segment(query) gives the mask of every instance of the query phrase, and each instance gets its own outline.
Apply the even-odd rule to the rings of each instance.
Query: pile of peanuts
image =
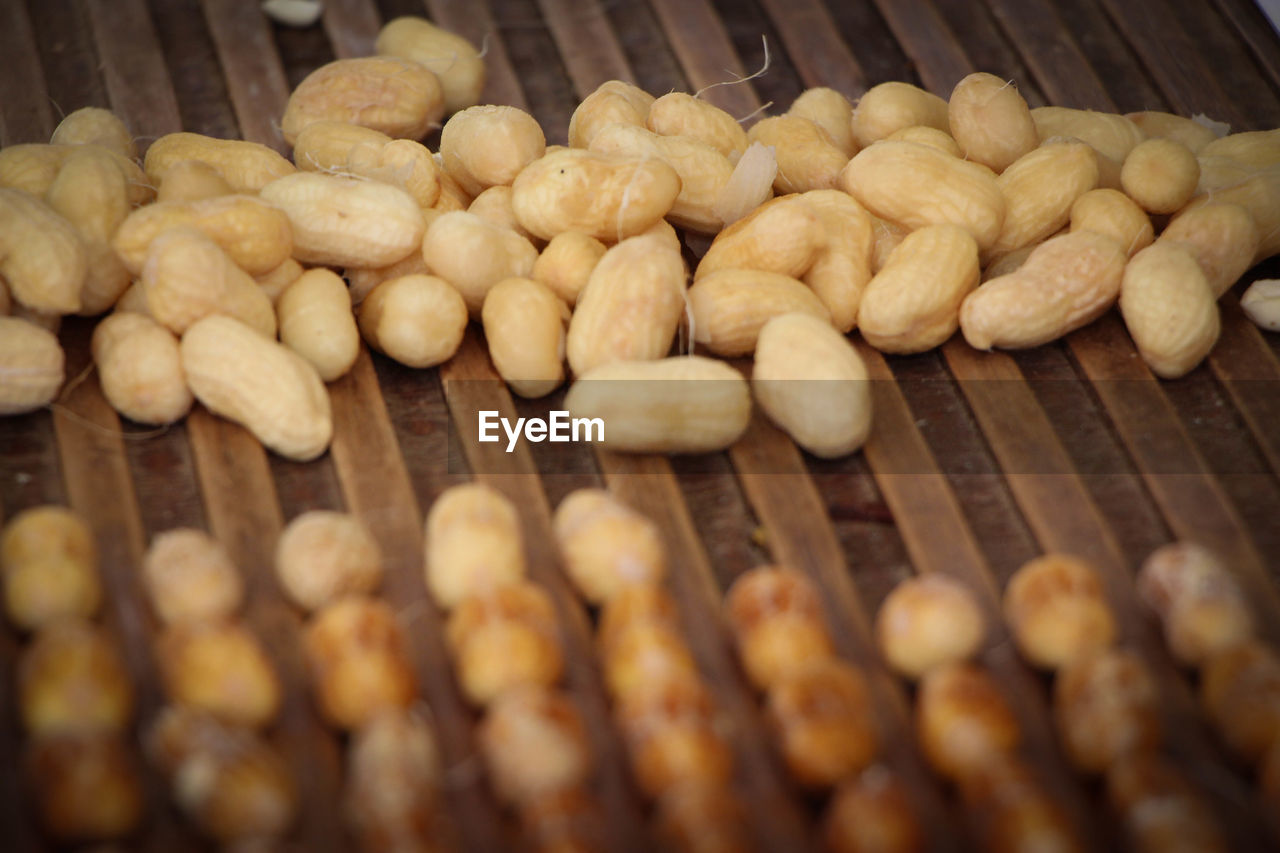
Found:
[[[1032,347],[1060,337],[1118,306],[1141,355],[1159,377],[1180,377],[1201,362],[1219,337],[1218,299],[1253,264],[1280,251],[1280,130],[1220,136],[1221,127],[1154,111],[1124,115],[1028,105],[1012,84],[984,72],[965,77],[946,100],[906,83],[880,83],[853,104],[830,88],[807,89],[784,114],[763,118],[749,129],[707,101],[677,91],[656,98],[620,80],[606,82],[576,107],[566,146],[548,146],[537,120],[515,107],[478,105],[486,70],[474,46],[418,17],[387,22],[372,57],[338,60],[316,69],[292,92],[280,125],[294,161],[261,144],[175,132],[153,141],[140,168],[131,135],[112,113],[88,107],[66,116],[49,143],[0,150],[0,315],[0,373],[0,415],[50,404],[64,381],[64,355],[52,330],[62,314],[106,315],[93,334],[93,355],[104,395],[123,416],[143,424],[171,424],[199,402],[250,429],[269,448],[291,459],[314,459],[332,440],[329,383],[349,371],[364,344],[406,365],[429,368],[454,356],[472,319],[481,323],[495,371],[522,397],[546,396],[573,374],[566,404],[574,417],[603,418],[610,446],[629,451],[700,452],[728,447],[745,431],[754,401],[802,447],[824,458],[851,453],[866,440],[872,416],[865,368],[847,333],[889,354],[937,348],[958,330],[976,349]],[[1267,329],[1280,323],[1275,282],[1259,282],[1241,299],[1246,311]],[[712,239],[689,279],[681,233]],[[418,142],[446,117],[436,154]],[[754,357],[751,383],[725,358]]]

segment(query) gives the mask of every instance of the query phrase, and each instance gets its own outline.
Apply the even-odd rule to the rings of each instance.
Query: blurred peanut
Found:
[[[13,517],[0,533],[0,577],[3,581],[6,611],[12,623],[21,630],[33,630],[66,617],[92,618],[101,603],[102,591],[97,572],[97,551],[92,532],[85,521],[71,510],[55,505],[41,505],[21,511]]]
[[[382,600],[350,595],[329,602],[316,612],[305,629],[303,644],[312,679],[314,693],[322,714],[332,724],[347,730],[359,729],[385,711],[408,708],[415,698],[416,686],[406,653],[404,635],[391,607]]]
[[[275,549],[275,570],[282,589],[295,604],[307,611],[314,611],[343,596],[374,591],[380,583],[383,571],[381,551],[366,525],[353,515],[336,511],[310,510],[292,519],[282,532]]]
[[[16,667],[17,704],[25,731],[31,738],[41,738],[57,734],[126,733],[130,725],[135,701],[130,676],[111,637],[94,624],[78,618],[67,618],[51,622],[40,628],[23,651]]]
[[[1197,155],[1208,144],[1219,138],[1218,134],[1212,129],[1192,119],[1161,111],[1140,111],[1126,114],[1126,118],[1133,122],[1145,135],[1148,139],[1157,138],[1170,139],[1181,143]]]
[[[97,324],[92,336],[92,354],[104,395],[116,411],[133,421],[146,424],[170,424],[184,417],[191,408],[193,397],[183,372],[178,338],[168,329],[146,315],[125,312],[109,315]]]
[[[550,596],[540,587],[522,579],[475,592],[463,599],[452,612],[446,627],[446,639],[453,659],[456,676],[463,693],[474,705],[485,706],[501,700],[507,694],[522,687],[553,685],[563,673],[564,663],[557,630],[555,609]]]
[[[480,484],[467,484],[447,489],[432,505],[426,520],[425,565],[427,587],[438,606],[448,611],[468,598],[522,579],[527,572],[519,517],[511,501],[491,487]]]
[[[621,589],[631,584],[660,583],[666,571],[667,561],[661,535],[655,523],[605,490],[584,488],[574,491],[563,499],[557,507],[553,519],[553,528],[567,574],[584,598],[597,605],[607,602]]]
[[[203,710],[228,723],[255,728],[265,727],[273,721],[279,711],[283,692],[278,677],[257,637],[237,622],[188,621],[166,625],[157,642],[156,654],[168,695],[177,704]]]
[[[1274,332],[1280,331],[1280,280],[1272,279],[1259,279],[1249,286],[1240,299],[1240,306],[1249,319],[1264,330]]]
[[[142,575],[152,606],[163,623],[173,625],[207,621],[216,622],[231,619],[243,603],[244,586],[239,572],[222,545],[204,531],[191,528],[179,528],[166,531],[153,538],[143,560]]]
[[[482,321],[491,359],[495,368],[515,393],[527,398],[542,397],[554,390],[564,380],[565,326],[570,315],[566,305],[546,286],[532,279],[515,277],[502,280],[489,291],[483,303]]]
[[[346,374],[359,354],[360,335],[351,310],[350,299],[345,283],[338,275],[327,269],[312,269],[303,273],[279,296],[276,306],[281,342],[303,356],[316,370],[322,380],[330,382]]]
[[[442,94],[444,113],[450,114],[478,103],[485,85],[486,75],[483,57],[469,41],[420,17],[404,16],[388,21],[379,32],[374,45],[375,50],[379,55],[400,57],[423,65],[437,76]]]

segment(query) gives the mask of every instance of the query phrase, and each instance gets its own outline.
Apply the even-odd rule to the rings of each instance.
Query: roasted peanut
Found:
[[[203,232],[226,252],[233,262],[250,275],[262,275],[276,268],[290,256],[293,250],[293,236],[289,218],[283,211],[261,199],[249,195],[235,194],[187,202],[158,202],[136,210],[122,222],[112,241],[116,251],[128,270],[136,275],[141,272],[151,242],[166,230],[179,226],[191,226]]]
[[[754,352],[761,328],[771,319],[793,312],[805,313],[830,324],[830,314],[819,298],[802,282],[784,275],[756,270],[725,269],[699,278],[687,292],[693,339],[713,353],[725,357],[743,356]]]
[[[154,184],[162,186],[170,169],[182,161],[199,161],[211,166],[237,193],[256,193],[272,181],[296,171],[293,164],[268,146],[243,140],[221,139],[194,133],[180,132],[163,135],[148,146],[143,169]]]
[[[952,91],[948,105],[948,122],[950,131],[966,158],[987,166],[999,173],[1037,147],[1040,141],[1028,105],[1012,82],[984,72],[976,72],[964,77]]]
[[[385,56],[334,60],[318,68],[301,81],[290,96],[280,125],[285,141],[292,145],[301,131],[312,122],[327,120],[345,121],[374,129],[396,138],[421,139],[445,112],[439,77],[418,62]]]
[[[476,705],[488,705],[521,686],[550,686],[559,680],[565,665],[558,638],[554,606],[548,594],[532,583],[518,580],[470,594],[454,609],[448,622],[446,636],[455,666],[455,674],[464,695]]]
[[[692,782],[685,784],[677,784],[662,794],[654,804],[653,833],[662,849],[680,853],[708,853],[712,851],[744,851],[752,849],[747,829],[744,808],[734,792],[719,785]]]
[[[1176,242],[1188,250],[1198,262],[1215,297],[1220,297],[1228,291],[1252,264],[1259,242],[1258,228],[1249,212],[1237,204],[1210,202],[1193,208],[1174,218],[1160,235],[1160,242]]]
[[[635,86],[618,80],[611,80],[603,83],[580,103],[571,116],[567,133],[568,145],[573,148],[587,148],[597,132],[610,123],[621,123],[641,127],[645,126],[648,112],[655,101],[654,97]]]
[[[310,364],[286,347],[268,339],[232,317],[213,315],[196,322],[184,333],[180,348],[183,366],[193,395],[212,412],[242,424],[269,448],[288,458],[303,461],[315,458],[326,450],[333,433],[330,401],[323,382]]]
[[[136,422],[148,424],[169,424],[181,419],[190,410],[193,400],[182,366],[178,339],[169,329],[145,315],[125,312],[110,315],[97,324],[92,337],[92,352],[104,396],[119,413]]]
[[[634,777],[641,791],[653,799],[678,786],[693,784],[725,786],[732,774],[732,752],[716,727],[713,706],[705,688],[697,681],[680,679],[656,683],[647,691],[633,691],[617,703],[615,710],[619,728],[626,744]]]
[[[1207,853],[1225,853],[1230,847],[1207,802],[1180,769],[1153,750],[1133,752],[1111,766],[1106,775],[1106,793],[1108,802],[1121,821],[1125,841],[1129,849],[1150,853],[1157,851],[1193,851]]]
[[[338,275],[327,269],[312,269],[304,273],[284,290],[275,305],[281,342],[303,356],[316,370],[323,381],[330,382],[344,375],[354,363],[359,353],[360,335],[351,310],[350,297],[345,284]]]
[[[823,821],[823,838],[830,853],[909,853],[923,849],[925,844],[920,823],[913,812],[906,790],[901,782],[885,767],[876,765],[840,785],[831,797]]]
[[[485,84],[485,66],[481,55],[469,41],[420,17],[404,16],[388,21],[379,32],[374,45],[375,50],[379,55],[400,57],[423,65],[437,76],[443,99],[443,108],[446,115],[478,103]]]
[[[1214,293],[1194,256],[1183,246],[1161,240],[1135,255],[1125,269],[1119,300],[1119,306],[1127,328],[1144,360],[1157,376],[1170,379],[1181,377],[1196,367],[1216,344],[1222,326]]]
[[[387,280],[376,286],[360,304],[357,315],[360,332],[369,346],[407,366],[424,368],[438,364],[452,357],[460,345],[466,330],[468,319],[465,301],[455,288],[443,279],[431,275],[413,274]]]
[[[49,331],[18,317],[0,316],[0,416],[26,413],[43,408],[56,398],[65,377],[65,356],[57,337]]]
[[[604,604],[622,588],[635,584],[660,582],[666,571],[666,556],[660,532],[653,522],[606,491],[598,489],[578,489],[563,499],[556,509],[553,521],[554,531],[567,574],[584,598],[594,604]]]
[[[794,100],[787,111],[787,115],[805,118],[813,122],[826,131],[832,142],[848,159],[858,151],[858,145],[854,138],[852,127],[853,106],[842,93],[827,87],[813,87],[805,90]]]
[[[870,266],[874,243],[872,218],[850,195],[838,190],[815,190],[800,197],[818,214],[826,241],[800,279],[811,288],[830,312],[832,325],[842,332],[848,332],[856,325],[858,310],[866,284],[871,278]]]
[[[1280,331],[1280,280],[1272,279],[1258,279],[1240,297],[1240,306],[1248,318],[1261,328],[1273,332]]]
[[[168,229],[150,242],[141,275],[149,316],[169,330],[180,335],[202,318],[217,314],[234,318],[271,341],[276,336],[276,316],[270,301],[250,275],[240,268],[222,248],[200,230],[184,226]]]
[[[770,723],[777,735],[786,767],[796,781],[808,788],[829,788],[866,767],[877,753],[877,737],[871,721],[871,706],[864,677],[858,670],[840,661],[830,659],[817,661],[782,676],[768,691],[766,711]]]
[[[433,503],[426,519],[425,565],[427,585],[437,605],[447,610],[455,607],[467,598],[522,579],[527,572],[520,523],[514,505],[498,491],[482,484],[467,484],[448,489]]]
[[[1113,238],[1124,248],[1130,258],[1139,251],[1152,243],[1154,239],[1154,231],[1150,216],[1120,190],[1105,188],[1098,188],[1089,191],[1078,197],[1072,205],[1070,213],[1070,231],[1084,230],[1093,231]]]
[[[44,196],[50,207],[74,226],[83,243],[87,264],[86,274],[81,287],[79,314],[96,315],[110,308],[131,282],[131,277],[111,246],[111,238],[130,211],[126,177],[109,151],[97,146],[91,145],[67,158]]]
[[[793,115],[783,115],[763,119],[752,126],[748,133],[748,140],[774,147],[778,167],[773,189],[780,193],[804,192],[835,187],[839,175],[849,161],[848,157],[819,125],[808,119]]]
[[[968,588],[946,575],[934,573],[910,578],[899,583],[883,602],[876,617],[875,628],[877,644],[883,656],[893,669],[911,679],[919,679],[935,667],[967,660],[977,653],[985,639],[986,629],[984,617]]]
[[[112,640],[104,631],[91,623],[72,617],[51,622],[40,628],[21,655],[16,671],[17,700],[26,734],[36,738],[59,734],[126,733],[135,707],[131,679]]]
[[[747,135],[737,120],[720,108],[695,96],[680,92],[671,92],[654,100],[649,106],[645,119],[645,125],[650,131],[665,136],[682,136],[691,138],[710,146],[729,159],[736,160],[748,147]]]
[[[544,155],[546,146],[543,132],[537,121],[527,112],[511,106],[482,105],[470,107],[454,114],[445,124],[441,132],[439,150],[444,168],[468,194],[474,197],[488,187],[510,184],[526,166]]]
[[[230,619],[240,607],[244,597],[243,580],[224,548],[205,531],[180,527],[157,535],[150,544],[142,564],[142,574],[153,608],[165,624],[172,625],[206,621],[215,622]]]
[[[317,702],[325,718],[335,725],[348,730],[360,728],[385,710],[407,708],[414,699],[416,688],[406,654],[403,633],[390,606],[380,600],[353,595],[329,602],[313,616],[305,631],[304,644]]]
[[[991,853],[1010,853],[1035,849],[1059,851],[1063,853],[1082,853],[1089,848],[1078,838],[1072,823],[1036,771],[1014,755],[996,755],[992,760],[967,769],[964,777],[959,780],[965,810],[975,825],[978,847]]]
[[[938,773],[951,779],[960,780],[1014,753],[1021,738],[1018,723],[999,688],[986,670],[974,664],[957,662],[939,665],[926,672],[919,683],[916,708],[916,730],[925,758]]]
[[[1141,657],[1127,650],[1107,650],[1099,654],[1081,657],[1061,670],[1054,682],[1053,707],[1054,719],[1061,741],[1072,764],[1086,773],[1102,773],[1129,754],[1154,751],[1160,743],[1162,730],[1159,695],[1152,675]]]
[[[536,398],[550,393],[564,381],[565,327],[569,317],[567,306],[546,286],[532,279],[514,277],[502,280],[489,291],[483,303],[482,320],[490,356],[495,368],[513,391],[523,397]]]
[[[925,124],[945,131],[949,129],[948,103],[942,98],[908,83],[891,81],[876,85],[863,94],[854,107],[852,118],[853,136],[859,148],[865,148],[874,142],[885,138],[903,128]]]
[[[121,735],[109,733],[88,733],[61,735],[34,739],[27,748],[25,764],[35,802],[33,806],[43,827],[57,840],[72,843],[125,841],[142,822],[145,806],[143,785],[129,745]]]
[[[586,285],[594,268],[606,252],[606,246],[594,237],[579,232],[568,231],[558,234],[548,242],[533,265],[532,278],[546,285],[569,306],[575,306],[579,295]]]
[[[511,804],[528,802],[543,795],[576,787],[584,783],[590,774],[593,763],[584,725],[575,707],[563,694],[539,687],[526,687],[503,694],[492,704],[481,726],[479,739],[498,797]]]
[[[204,161],[191,159],[179,161],[167,168],[157,190],[156,200],[163,202],[188,202],[232,194],[234,190],[215,168]]]
[[[509,228],[493,224],[471,213],[459,211],[442,214],[433,221],[422,242],[422,255],[431,271],[451,284],[462,296],[471,315],[478,318],[489,289],[502,280],[511,277],[529,277],[537,257],[537,250],[528,240]]]
[[[1049,554],[1026,563],[1009,580],[1003,599],[1004,615],[1019,651],[1033,665],[1048,669],[1061,669],[1080,657],[1105,649],[1114,641],[1116,634],[1115,619],[1105,598],[1099,574],[1089,563],[1066,554]]]
[[[1144,562],[1139,574],[1137,585],[1140,596],[1159,616],[1163,623],[1165,639],[1174,657],[1188,666],[1200,666],[1212,655],[1249,639],[1254,633],[1254,622],[1243,592],[1228,569],[1217,556],[1205,548],[1190,542],[1177,542],[1158,548]]]
[[[1046,239],[1068,224],[1072,205],[1080,196],[1094,188],[1098,179],[1097,161],[1094,153],[1087,144],[1071,140],[1043,143],[1008,166],[996,180],[1006,202],[1006,214],[1000,235],[988,250],[988,256],[1003,254]]]
[[[129,159],[137,158],[137,148],[134,140],[122,120],[109,110],[96,107],[83,107],[66,115],[54,130],[50,140],[51,144],[87,144],[100,146],[112,150]]]
[[[237,622],[201,622],[178,623],[167,626],[157,642],[157,656],[168,693],[175,703],[206,711],[231,724],[263,728],[274,719],[280,708],[282,693],[280,682],[257,637]]]
[[[347,775],[343,793],[344,814],[365,850],[419,849],[430,845],[435,824],[438,790],[441,785],[441,762],[435,737],[427,720],[414,710],[389,709],[372,718],[352,735],[347,751]]]
[[[1199,165],[1194,154],[1183,144],[1173,140],[1159,138],[1142,141],[1132,149],[1124,160],[1121,172],[1121,184],[1125,192],[1147,211],[1156,214],[1168,214],[1179,210],[1195,193],[1200,177]]]
[[[745,671],[752,684],[765,691],[782,681],[792,672],[833,656],[832,641],[826,625],[817,588],[807,576],[797,570],[781,566],[759,566],[739,576],[725,595],[725,612]]]
[[[1128,113],[1124,116],[1133,122],[1148,138],[1164,138],[1180,142],[1196,155],[1206,146],[1220,137],[1212,128],[1197,121],[1163,111],[1141,111]]]
[[[87,272],[87,252],[75,228],[47,204],[19,190],[0,187],[0,276],[6,280],[11,295],[18,303],[37,311],[71,313],[81,309],[82,288]]]
[[[282,532],[275,550],[275,569],[282,588],[291,600],[304,610],[315,611],[341,596],[371,592],[377,588],[382,576],[382,556],[377,543],[366,526],[355,516],[335,511],[311,510],[295,517]]]
[[[631,692],[648,690],[653,683],[685,679],[696,681],[700,678],[696,663],[684,639],[673,625],[662,622],[651,622],[638,620],[616,630],[603,654],[602,664],[604,679],[610,694],[616,702],[624,702]]]
[[[823,246],[826,235],[822,217],[814,205],[807,203],[805,195],[791,194],[766,202],[749,215],[722,230],[716,237],[699,263],[695,273],[695,280],[718,271],[728,269],[753,269],[799,278],[812,266]]]

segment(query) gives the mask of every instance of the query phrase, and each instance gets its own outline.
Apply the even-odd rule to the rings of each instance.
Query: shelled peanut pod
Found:
[[[191,528],[176,528],[161,533],[154,537],[144,557],[142,574],[152,607],[163,622],[168,625],[205,621],[214,622],[230,619],[239,609],[244,599],[244,584],[239,572],[224,548],[206,532]]]
[[[806,575],[794,569],[778,566],[762,566],[748,571],[735,580],[726,595],[726,614],[738,649],[740,661],[750,680],[758,689],[765,690],[784,678],[788,672],[811,661],[833,657],[832,642],[825,622],[817,589]]]
[[[437,833],[438,792],[442,782],[440,760],[435,736],[426,716],[414,709],[389,708],[372,716],[360,727],[354,730],[347,750],[346,779],[342,795],[344,816],[363,850],[400,850],[429,849]]]
[[[452,609],[469,596],[483,593],[522,579],[527,571],[520,522],[513,504],[498,491],[486,485],[473,483],[452,487],[441,494],[432,505],[426,521],[425,562],[427,586],[437,605],[446,610]]]
[[[924,756],[935,770],[945,777],[960,780],[980,770],[986,764],[1012,756],[1021,741],[1021,734],[1017,720],[996,683],[985,669],[971,663],[949,663],[930,669],[919,683],[916,708],[916,730]]]
[[[1116,634],[1115,620],[1104,594],[1100,575],[1094,567],[1081,559],[1065,554],[1049,554],[1033,560],[1021,567],[1008,582],[1003,599],[1004,615],[1019,651],[1032,664],[1045,669],[1059,669],[1081,656],[1111,646]]]
[[[132,682],[114,642],[104,630],[90,622],[74,617],[68,617],[42,626],[21,653],[17,665],[18,704],[24,728],[29,735],[36,738],[61,734],[109,733],[125,735],[130,725],[135,704]]]
[[[1156,749],[1162,740],[1162,721],[1156,684],[1144,660],[1130,650],[1110,649],[1076,659],[1059,671],[1054,683],[1053,714],[1060,740],[1071,763],[1082,772],[1100,774],[1127,755]]]
[[[991,853],[1010,853],[1014,851],[1049,850],[1065,853],[1081,853],[1088,848],[1052,794],[1033,770],[1013,756],[1002,756],[974,767],[961,783],[961,792],[966,811],[975,826],[980,848]]]
[[[884,766],[875,765],[839,785],[828,803],[823,820],[823,838],[830,853],[914,853],[925,849],[925,834],[913,809],[903,783]]]
[[[91,617],[98,611],[102,595],[97,563],[97,549],[91,529],[77,514],[63,507],[45,504],[22,511],[11,519],[0,534],[0,581],[3,585],[6,612],[14,626],[24,630],[33,630],[52,621],[68,616]]]
[[[745,853],[755,849],[747,832],[745,811],[742,804],[732,791],[723,786],[694,783],[679,784],[663,793],[654,803],[653,832],[662,849],[685,853]]]
[[[1222,560],[1206,548],[1190,542],[1175,542],[1157,549],[1143,563],[1136,582],[1139,595],[1161,620],[1167,645],[1175,658],[1184,665],[1193,666],[1202,664],[1211,656],[1253,636],[1254,622],[1249,606],[1236,580]]]
[[[986,632],[985,619],[968,588],[958,581],[945,575],[935,573],[909,578],[899,583],[884,600],[876,616],[875,628],[878,647],[886,660],[898,673],[917,680],[935,666],[962,661],[973,657],[982,645]]]
[[[565,497],[557,507],[553,519],[553,527],[566,572],[582,596],[592,604],[602,605],[626,586],[641,583],[660,583],[666,571],[666,555],[660,532],[653,522],[603,489],[580,489]]]
[[[157,641],[156,652],[167,692],[174,702],[207,712],[231,724],[255,728],[264,727],[274,720],[282,701],[282,688],[278,677],[257,637],[239,622],[186,622],[167,626]]]
[[[651,684],[647,691],[633,691],[620,699],[614,707],[617,724],[627,748],[634,777],[640,790],[647,796],[655,799],[678,785],[697,783],[719,786],[727,786],[732,774],[732,751],[716,725],[714,706],[706,689],[700,682],[686,679],[675,679]]]
[[[527,581],[518,581],[463,599],[450,616],[446,629],[446,639],[453,659],[455,675],[464,695],[474,704],[482,706],[490,704],[512,688],[529,685],[550,686],[559,680],[564,668],[563,654],[560,643],[554,606],[550,597],[541,587]]]
[[[1111,767],[1106,778],[1107,801],[1121,822],[1128,848],[1139,853],[1166,851],[1212,853],[1231,849],[1205,798],[1177,767],[1156,753],[1134,753]]]
[[[767,716],[781,750],[785,765],[794,779],[806,788],[827,789],[868,766],[878,752],[878,741],[871,715],[871,706],[864,677],[857,669],[839,660],[830,659],[813,662],[784,676],[769,688],[766,700]]]
[[[142,822],[145,809],[143,785],[131,746],[120,733],[100,732],[67,733],[35,738],[27,745],[23,762],[33,801],[33,809],[46,833],[59,842],[75,844],[122,841],[132,834]]]
[[[275,554],[275,569],[282,588],[293,602],[307,611],[314,611],[343,596],[374,592],[381,580],[383,569],[381,551],[367,526],[351,514],[325,510],[311,510],[297,516],[286,526],[277,543]]]
[[[1212,655],[1201,666],[1200,696],[1203,708],[1219,737],[1234,753],[1250,763],[1257,763],[1280,735],[1280,657],[1274,649],[1256,640],[1247,640]]]
[[[573,704],[563,693],[541,685],[527,685],[506,689],[489,705],[480,729],[479,739],[495,792],[501,800],[511,805],[526,803],[543,796],[576,788],[583,785],[591,774],[594,762],[582,720]]]

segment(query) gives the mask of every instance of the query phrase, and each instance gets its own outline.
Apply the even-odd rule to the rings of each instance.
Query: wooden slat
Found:
[[[1261,13],[1256,3],[1249,0],[1216,0],[1217,7],[1230,22],[1239,36],[1248,46],[1254,59],[1264,71],[1274,86],[1280,87],[1280,55],[1275,48],[1276,33],[1269,22]]]
[[[487,4],[473,0],[425,0],[433,22],[465,37],[484,52],[486,79],[481,102],[510,105],[527,110],[527,104],[516,72],[503,40],[495,37],[498,32]]]
[[[817,0],[764,0],[764,4],[778,30],[788,53],[792,56],[807,87],[828,86],[855,100],[868,88],[869,84],[862,69],[843,44],[831,15]],[[783,108],[790,105],[778,105]]]
[[[127,125],[140,139],[140,152],[155,137],[182,130],[177,102],[154,28],[143,0],[89,0],[88,7],[112,109],[124,119]]]
[[[579,98],[584,98],[602,83],[612,79],[634,83],[634,77],[627,63],[621,47],[609,24],[604,11],[596,0],[539,0],[539,4]]]
[[[0,76],[0,124],[0,146],[47,141],[54,125],[53,113],[42,73],[24,74],[18,70],[38,71],[40,66],[33,29],[24,4],[17,2],[0,4],[0,56],[5,57],[6,73]]]
[[[1208,360],[1213,372],[1217,376],[1266,457],[1273,473],[1280,475],[1280,393],[1280,360],[1262,337],[1262,333],[1243,313],[1239,306],[1238,296],[1232,293],[1220,300],[1222,315],[1222,333]]]
[[[705,90],[700,97],[740,119],[755,111],[759,104],[750,83],[717,84],[744,78],[747,73],[742,67],[722,22],[707,0],[653,0],[653,8],[694,92]]]
[[[971,71],[971,63],[943,20],[927,0],[875,0],[875,4],[884,17],[895,37],[913,61],[924,87],[946,99],[958,81]]]
[[[279,129],[279,121],[290,91],[287,80],[272,41],[270,29],[265,18],[255,5],[232,0],[204,0],[205,17],[226,77],[228,91],[239,125],[242,138],[268,145],[287,155],[289,150]]]
[[[334,54],[338,59],[363,57],[374,54],[374,44],[381,22],[376,9],[371,0],[326,0],[322,20],[325,31],[332,45]]]

